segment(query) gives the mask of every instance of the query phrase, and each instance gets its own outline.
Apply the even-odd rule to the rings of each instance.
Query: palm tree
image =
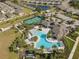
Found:
[[[47,59],[48,55],[49,54],[45,53],[45,59]]]
[[[44,48],[43,44],[40,48],[41,48],[41,52],[43,53]]]
[[[44,46],[43,45],[39,48],[41,48],[41,52],[40,55],[41,59],[45,59],[43,58],[43,54]]]
[[[55,44],[53,47],[52,45],[52,50],[53,58],[57,57],[56,56],[57,50],[57,46]]]
[[[38,8],[38,6],[35,10],[40,13],[41,12],[41,8]]]
[[[18,0],[13,0],[14,3],[18,3]]]
[[[21,36],[21,38],[25,39],[28,38],[28,29],[26,27]]]
[[[47,5],[47,3],[43,3],[43,5]]]

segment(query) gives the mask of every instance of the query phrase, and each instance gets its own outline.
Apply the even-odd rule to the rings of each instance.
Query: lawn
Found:
[[[20,35],[20,33],[19,32],[15,33],[16,30],[14,29],[12,29],[5,32],[1,33],[0,34],[0,59],[18,59],[17,55],[13,53],[10,53],[8,49],[9,46],[16,37]]]
[[[59,10],[57,9],[54,7],[50,9],[52,13],[56,12],[55,13]]]
[[[9,58],[7,59],[19,59],[19,58],[18,54],[11,52],[13,53],[9,53]]]
[[[28,8],[26,8],[24,7],[23,11],[28,14],[32,13],[32,10]]]
[[[75,30],[78,32],[79,32],[79,27]]]
[[[79,59],[79,42],[77,48],[73,57],[73,59]]]
[[[64,36],[64,40],[65,48],[65,59],[67,59],[72,49],[73,48],[74,42],[69,39],[65,37]]]
[[[77,37],[78,35],[79,37],[79,34],[74,32],[72,34],[71,32],[68,36],[69,38],[70,36],[70,38],[75,40]]]
[[[69,47],[67,48],[71,50],[73,46],[74,42],[69,39],[65,37],[64,39],[67,47]]]

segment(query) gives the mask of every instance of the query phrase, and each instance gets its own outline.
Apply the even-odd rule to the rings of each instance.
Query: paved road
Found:
[[[68,59],[73,59],[73,56],[76,50],[77,46],[79,42],[79,38],[78,36],[75,43],[69,56]]]

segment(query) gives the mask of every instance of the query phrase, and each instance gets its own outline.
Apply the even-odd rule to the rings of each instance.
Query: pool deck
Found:
[[[29,35],[28,35],[28,44],[34,43],[34,48],[41,49],[36,47],[36,45],[40,41],[40,39],[37,40],[37,42],[30,42],[29,39],[31,39],[32,37],[37,36],[35,33],[38,31],[39,28],[39,26],[36,26],[33,29],[29,30],[30,33],[28,33]],[[50,43],[58,43],[58,40],[52,40],[52,38],[49,38],[47,39],[46,37],[46,41],[50,42]],[[49,32],[50,29],[49,28],[44,28],[42,27],[41,29],[42,29],[42,32],[43,32],[46,34]],[[63,46],[58,47],[58,49],[64,49],[65,47],[64,47],[64,44],[63,44]],[[60,43],[64,43],[61,40]],[[48,39],[50,39],[49,41]],[[31,33],[31,34],[30,34]],[[27,39],[26,40],[27,40]],[[27,41],[26,41],[27,42]]]

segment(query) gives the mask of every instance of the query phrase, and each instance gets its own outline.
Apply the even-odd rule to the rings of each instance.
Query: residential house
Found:
[[[61,39],[61,38],[69,33],[69,31],[66,27],[66,25],[62,23],[63,24],[57,24],[53,25],[53,27],[51,31],[52,31],[52,34],[54,38]]]
[[[27,51],[24,51],[22,59],[35,59],[35,56],[34,51],[29,52],[31,51],[27,50],[25,50]]]
[[[5,19],[6,21],[6,16],[0,12],[0,22],[4,21]]]
[[[5,3],[15,9],[15,12],[13,12],[22,16],[23,14],[24,16],[23,8],[20,6],[9,1],[5,1]]]
[[[60,5],[62,1],[60,0],[31,0],[33,1],[29,1],[28,3],[33,4],[42,4],[53,5]]]
[[[16,11],[13,9],[13,8],[2,2],[0,2],[0,11],[4,14],[8,13],[12,13]]]

